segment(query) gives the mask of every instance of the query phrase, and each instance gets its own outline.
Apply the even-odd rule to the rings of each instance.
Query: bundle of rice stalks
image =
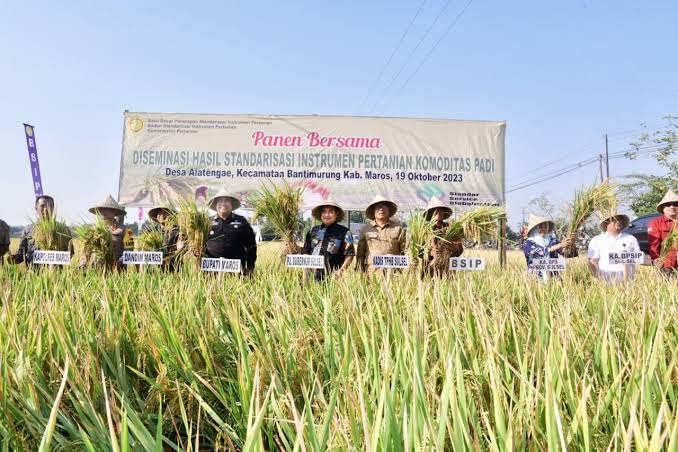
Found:
[[[82,245],[82,252],[86,259],[88,265],[97,265],[101,264],[107,267],[112,267],[115,262],[115,255],[112,244],[112,235],[108,226],[101,216],[97,216],[93,224],[87,224],[76,227],[75,231]]]
[[[471,239],[478,241],[485,237],[492,237],[496,236],[498,227],[498,220],[506,215],[503,208],[486,206],[482,206],[473,210],[465,212],[455,219],[448,220],[448,225],[441,229],[433,231],[434,236],[436,240],[431,240],[431,247],[433,258],[429,264],[432,270],[437,273],[444,273],[447,269],[449,265],[449,259],[454,251],[460,249],[462,239]]]
[[[170,220],[179,226],[179,233],[181,240],[185,241],[185,246],[181,251],[185,260],[192,261],[198,266],[200,265],[200,258],[204,254],[209,235],[210,223],[210,218],[208,213],[205,209],[198,206],[194,200],[182,200],[177,204],[179,209],[175,219]]]
[[[602,184],[580,189],[575,191],[575,196],[571,208],[571,215],[566,237],[575,238],[577,232],[582,226],[591,216],[595,211],[612,214],[616,212],[618,202],[616,194],[617,186],[606,180]],[[566,250],[566,254],[574,255],[576,251],[576,244],[574,239],[571,244]]]
[[[420,263],[422,258],[428,256],[431,247],[433,235],[434,220],[427,220],[422,210],[413,214],[408,221],[408,250],[413,262],[416,262]]]
[[[296,238],[303,229],[303,222],[301,218],[301,205],[303,188],[293,188],[285,181],[282,185],[273,185],[269,188],[263,185],[257,193],[250,197],[249,201],[254,208],[253,221],[261,217],[265,217],[272,223],[275,230],[284,243],[283,255],[300,253],[302,248],[296,243]]]
[[[657,268],[661,268],[669,254],[673,250],[678,250],[678,224],[674,223],[674,227],[667,237],[662,241],[660,254],[658,259],[655,261],[655,265]]]
[[[68,251],[71,239],[71,234],[69,229],[66,224],[56,219],[55,217],[41,219],[34,223],[33,232],[33,237],[37,249],[41,250],[56,251]]]
[[[157,228],[155,229],[150,229],[145,231],[138,236],[135,241],[136,249],[140,251],[162,251],[164,243],[163,236],[162,232]]]

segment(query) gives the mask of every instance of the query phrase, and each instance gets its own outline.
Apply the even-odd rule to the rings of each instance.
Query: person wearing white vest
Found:
[[[614,214],[602,220],[601,227],[605,232],[594,237],[589,243],[588,252],[589,266],[594,276],[609,284],[614,284],[623,282],[635,278],[635,264],[609,264],[609,254],[612,252],[622,253],[623,252],[639,252],[640,248],[637,239],[633,236],[622,232],[629,223],[629,218],[625,215]]]

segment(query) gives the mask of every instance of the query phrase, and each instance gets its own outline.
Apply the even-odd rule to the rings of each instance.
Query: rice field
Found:
[[[0,439],[3,450],[292,450],[303,451],[330,450],[678,450],[678,300],[678,281],[664,282],[649,268],[642,268],[635,283],[617,287],[604,286],[590,278],[583,258],[573,259],[563,279],[546,285],[527,279],[522,254],[510,251],[508,269],[499,269],[495,253],[468,251],[465,255],[483,254],[489,261],[486,272],[464,272],[442,280],[419,279],[411,273],[382,278],[351,272],[323,283],[304,282],[302,272],[283,269],[275,244],[262,245],[255,278],[203,276],[191,268],[176,274],[134,270],[104,275],[73,270],[28,272],[19,267],[0,267]]]

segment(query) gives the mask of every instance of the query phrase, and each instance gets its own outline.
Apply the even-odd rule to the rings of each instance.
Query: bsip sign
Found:
[[[33,181],[34,192],[36,198],[43,195],[43,189],[36,144],[34,128],[32,125],[23,123],[25,133],[31,169],[31,173]]]

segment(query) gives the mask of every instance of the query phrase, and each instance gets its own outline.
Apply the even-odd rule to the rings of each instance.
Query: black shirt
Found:
[[[346,256],[351,256],[355,255],[355,251],[353,243],[353,237],[350,231],[341,224],[334,223],[329,226],[321,225],[315,226],[307,233],[304,248],[304,253],[325,256],[326,266],[329,270],[336,270],[342,266]]]
[[[254,231],[246,219],[239,215],[232,213],[227,219],[221,219],[218,215],[213,217],[210,226],[209,235],[207,243],[207,256],[213,258],[240,259],[241,263],[243,269],[254,269],[256,260],[256,243]]]

